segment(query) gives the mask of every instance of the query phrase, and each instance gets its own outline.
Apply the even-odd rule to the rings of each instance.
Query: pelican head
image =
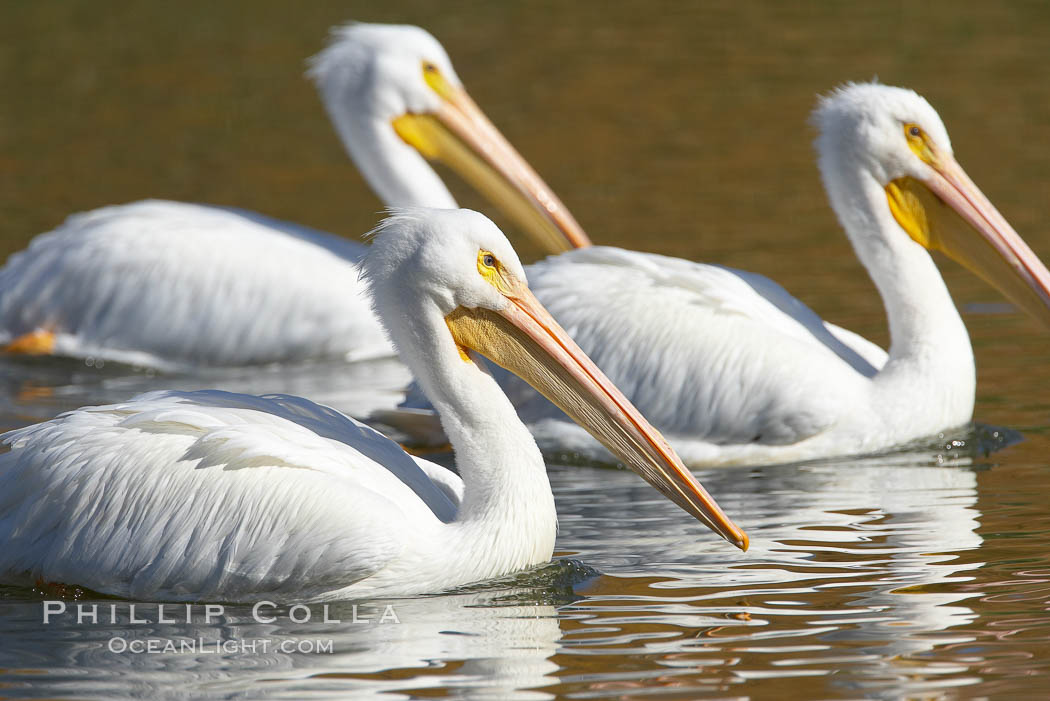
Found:
[[[937,113],[926,100],[911,90],[875,84],[848,84],[822,99],[813,116],[819,131],[817,146],[824,183],[833,202],[840,201],[851,184],[851,176],[871,177],[883,190],[898,233],[928,250],[940,250],[1000,290],[1010,300],[1050,328],[1050,272],[956,162],[947,132]],[[842,218],[848,207],[836,208]]]
[[[464,385],[475,382],[495,383],[476,361],[479,354],[523,378],[600,441],[606,448],[665,495],[731,543],[746,550],[748,537],[733,524],[685,467],[671,447],[569,337],[528,289],[523,267],[503,233],[483,215],[467,210],[400,210],[379,225],[362,271],[371,284],[376,307],[394,342],[434,401],[436,385],[442,381]],[[484,419],[485,406],[472,407],[474,415]]]
[[[310,74],[348,151],[374,190],[388,205],[454,208],[455,204],[445,185],[423,159],[441,162],[453,169],[550,253],[591,245],[585,233],[552,191],[483,114],[464,89],[444,49],[432,35],[416,26],[355,23],[334,29],[329,46],[311,60]]]

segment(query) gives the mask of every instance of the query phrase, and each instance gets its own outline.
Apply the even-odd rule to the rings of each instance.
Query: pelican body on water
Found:
[[[689,466],[774,463],[877,452],[968,423],[973,415],[976,385],[974,357],[967,331],[929,252],[942,251],[993,285],[1044,325],[1050,325],[1050,272],[957,164],[944,123],[926,100],[909,90],[876,84],[850,84],[823,98],[814,113],[820,169],[831,205],[884,300],[892,341],[888,352],[852,332],[829,323],[767,277],[725,267],[603,246],[570,251],[529,266],[526,273],[538,298],[612,380],[664,434]],[[513,377],[499,377],[544,450],[607,459],[607,453],[555,407]],[[426,425],[411,413],[386,412],[379,419],[400,426]]]
[[[79,585],[105,594],[142,599],[250,601],[265,597],[294,597],[304,600],[410,595],[438,591],[512,572],[550,560],[558,521],[544,463],[535,442],[490,374],[478,362],[481,354],[524,377],[584,425],[614,454],[676,503],[741,549],[747,547],[747,536],[725,516],[660,436],[580,350],[529,292],[521,264],[503,234],[484,216],[468,210],[409,209],[383,222],[361,267],[392,342],[438,408],[454,449],[458,474],[403,452],[396,444],[336,411],[296,397],[239,395],[216,391],[151,393],[121,404],[84,408],[4,435],[0,467],[0,583],[29,584],[39,580]]]

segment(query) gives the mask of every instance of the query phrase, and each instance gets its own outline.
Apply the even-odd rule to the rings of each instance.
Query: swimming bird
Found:
[[[58,228],[35,238],[27,249],[11,256],[0,272],[0,342],[8,351],[102,358],[150,366],[234,365],[345,356],[351,359],[387,356],[392,350],[357,280],[356,264],[366,250],[362,244],[248,211],[185,203],[151,200],[104,208],[72,216]],[[588,244],[588,239],[566,208],[476,106],[464,89],[443,47],[419,27],[357,23],[334,30],[330,45],[312,60],[309,72],[344,145],[372,188],[387,205],[453,208],[457,204],[427,160],[446,163],[551,252]]]
[[[881,295],[887,311],[892,342],[888,353],[859,335],[829,323],[769,278],[740,270],[616,248],[596,247],[564,253],[526,268],[533,291],[588,354],[662,432],[689,465],[775,463],[880,451],[969,423],[974,410],[976,374],[970,339],[929,251],[940,250],[992,284],[1019,307],[1050,326],[1050,273],[959,166],[942,120],[926,100],[910,90],[877,84],[849,84],[821,99],[813,115],[820,171],[832,208]],[[500,376],[545,452],[572,452],[607,460],[599,445],[573,426],[554,407],[517,381]]]
[[[579,349],[529,292],[522,267],[505,236],[484,216],[468,210],[409,209],[382,222],[361,267],[390,338],[435,405],[454,448],[458,476],[443,467],[408,455],[383,436],[335,411],[296,397],[239,395],[215,391],[151,393],[122,404],[78,409],[46,422],[4,434],[0,466],[0,581],[23,584],[41,579],[138,599],[255,601],[264,596],[309,600],[408,595],[438,591],[512,572],[550,560],[557,530],[555,506],[541,453],[493,378],[478,363],[482,355],[525,377],[666,496],[735,545],[747,549],[746,535],[727,518],[659,435]]]

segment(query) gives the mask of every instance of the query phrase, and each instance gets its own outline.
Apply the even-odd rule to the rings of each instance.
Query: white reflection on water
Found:
[[[971,580],[966,572],[981,565],[959,562],[956,553],[979,547],[976,475],[971,469],[904,464],[921,456],[907,455],[847,464],[820,464],[751,470],[713,470],[700,475],[708,489],[751,535],[751,549],[745,554],[733,553],[624,472],[594,474],[588,481],[586,469],[556,470],[554,482],[563,519],[559,546],[608,574],[621,578],[660,577],[640,590],[628,583],[611,592],[588,591],[589,598],[562,608],[562,615],[577,621],[562,643],[581,655],[656,655],[677,674],[688,674],[697,692],[711,685],[802,675],[826,676],[829,691],[897,696],[975,680],[936,680],[951,671],[934,663],[918,664],[923,654],[940,645],[970,641],[974,636],[949,630],[969,623],[977,616],[963,601],[978,594],[947,591],[951,583]]]
[[[548,659],[556,650],[560,632],[555,608],[550,605],[496,605],[490,592],[360,604],[355,623],[350,603],[333,605],[329,617],[342,623],[324,623],[320,606],[314,606],[311,623],[291,623],[286,612],[273,623],[258,622],[246,606],[228,606],[221,621],[205,624],[201,606],[193,612],[193,623],[157,624],[157,606],[141,604],[135,616],[151,620],[149,624],[129,625],[126,604],[118,603],[118,624],[108,624],[108,600],[99,602],[101,625],[77,624],[73,612],[42,626],[42,602],[8,601],[0,604],[4,626],[0,660],[0,684],[12,693],[19,689],[88,698],[230,697],[253,696],[264,690],[268,698],[342,698],[349,690],[366,697],[399,698],[398,691],[454,686],[466,698],[549,698],[546,694],[527,690],[551,684],[558,666]],[[130,640],[207,640],[206,653],[114,653],[109,649],[112,638]],[[333,654],[274,651],[284,640],[290,645],[322,646],[331,639]],[[234,641],[245,650],[217,651],[216,641]],[[380,621],[389,603],[400,622]],[[265,639],[268,652],[261,652]]]

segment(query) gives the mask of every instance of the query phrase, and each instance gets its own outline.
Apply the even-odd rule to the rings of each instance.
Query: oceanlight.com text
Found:
[[[262,638],[211,640],[203,638],[180,638],[174,639],[152,638],[136,638],[112,637],[107,644],[107,649],[114,654],[182,654],[205,655],[209,654],[230,655],[245,655],[278,653],[285,654],[332,654],[334,650],[334,641],[330,639],[298,638],[286,638],[282,639]]]

